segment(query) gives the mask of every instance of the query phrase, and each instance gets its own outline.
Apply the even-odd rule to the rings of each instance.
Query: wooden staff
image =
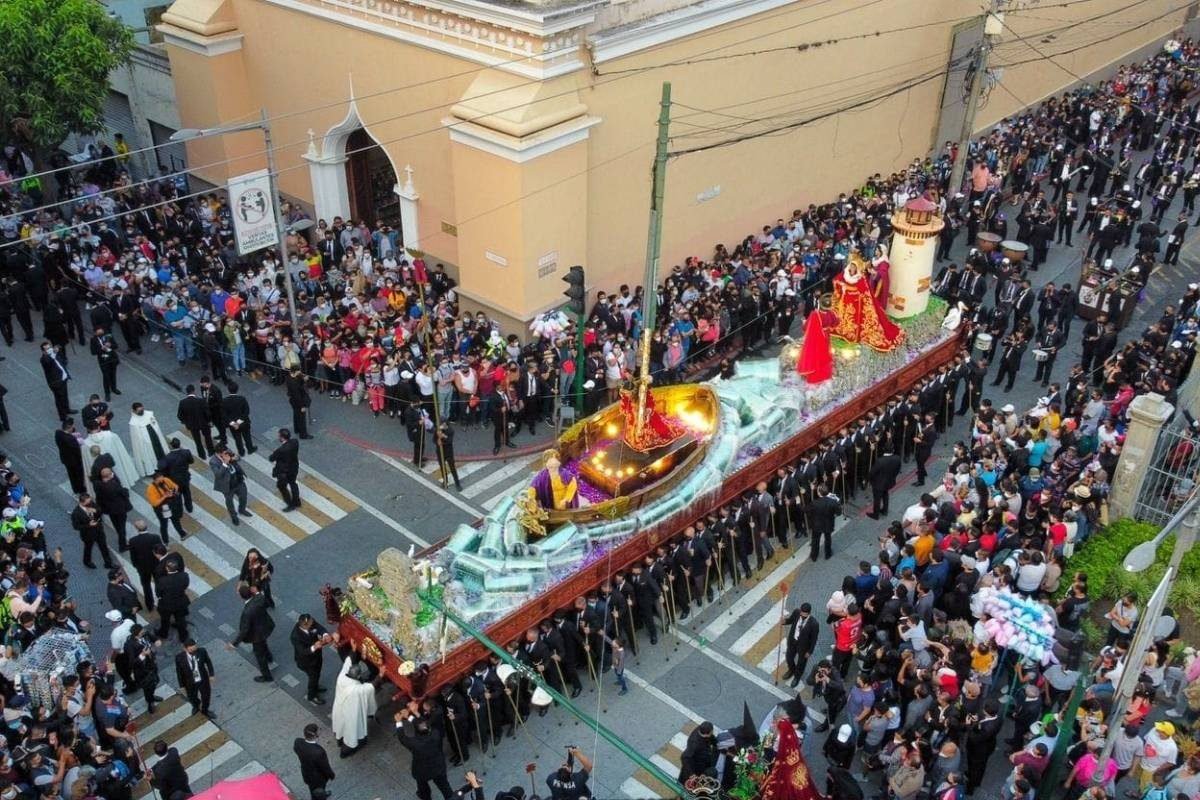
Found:
[[[590,645],[585,638],[584,646],[584,650],[591,679],[596,684],[598,681],[597,675],[591,652]]]
[[[630,641],[636,661],[640,666],[640,659],[637,642],[637,635],[632,615],[632,611],[628,600],[623,597],[623,603],[629,627]]]
[[[781,582],[779,586],[782,594],[780,609],[780,623],[778,627],[779,635],[776,651],[776,666],[773,675],[773,685],[778,685],[779,668],[781,661],[785,619],[786,603],[789,587],[786,582]]]
[[[476,724],[476,731],[478,732],[481,746],[482,749],[483,745],[483,733],[480,722],[477,705],[468,695],[468,703],[470,704]],[[482,770],[486,775],[486,767]]]
[[[485,699],[489,726],[488,730],[490,739],[490,754],[493,759],[496,758],[496,744],[492,715],[489,693],[485,691]]]
[[[550,660],[554,663],[559,680],[560,691],[565,695],[566,693],[566,685],[559,661],[551,655]],[[557,723],[560,728],[562,725],[561,715],[558,715]],[[575,724],[578,724],[578,720],[576,717]]]
[[[740,582],[741,578],[738,569],[738,560],[734,550],[736,547],[734,530],[730,529],[727,533],[730,543],[730,551],[731,569],[734,585]]]
[[[450,725],[455,747],[455,751],[460,761],[465,762],[467,759],[467,755],[463,750],[457,732],[455,721],[452,710],[448,710],[451,716],[450,721]]]

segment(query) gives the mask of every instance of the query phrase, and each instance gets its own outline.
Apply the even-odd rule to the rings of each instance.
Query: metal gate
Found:
[[[1159,525],[1165,524],[1194,490],[1197,484],[1197,474],[1200,469],[1200,438],[1192,431],[1183,415],[1176,415],[1160,432],[1151,458],[1145,471],[1140,490],[1131,514],[1137,520]]]

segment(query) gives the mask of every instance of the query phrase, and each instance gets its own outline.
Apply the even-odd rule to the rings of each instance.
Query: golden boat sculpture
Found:
[[[551,530],[568,522],[579,524],[622,517],[665,496],[701,462],[719,421],[720,403],[713,388],[700,383],[650,388],[653,405],[683,431],[676,439],[643,449],[631,446],[626,435],[627,411],[620,402],[609,405],[571,427],[558,438],[557,451],[563,464],[578,462],[578,477],[607,494],[608,498],[589,503],[584,500],[575,508],[547,508],[546,529]]]

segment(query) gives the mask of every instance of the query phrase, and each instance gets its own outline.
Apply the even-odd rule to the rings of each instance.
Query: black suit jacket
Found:
[[[158,462],[157,466],[173,481],[181,487],[190,483],[190,476],[189,467],[195,460],[191,451],[182,447],[168,451]]]
[[[53,387],[64,384],[70,377],[69,372],[64,376],[66,369],[64,365],[62,369],[59,368],[61,362],[57,362],[47,353],[43,353],[40,360],[41,365],[43,369],[46,382],[48,386]]]
[[[233,394],[223,397],[221,403],[222,414],[226,424],[238,420],[242,420],[246,423],[250,423],[250,409],[249,404],[245,397],[238,394]]]
[[[269,459],[274,465],[271,477],[295,480],[298,474],[299,466],[298,452],[299,448],[299,440],[291,439],[282,444],[272,452]]]
[[[175,747],[170,747],[165,755],[152,767],[153,783],[163,798],[171,798],[177,793],[183,793],[179,796],[189,796],[191,791],[186,770]]]
[[[187,595],[187,589],[190,581],[186,571],[165,574],[157,580],[158,604],[160,611],[167,612],[186,612],[190,605],[190,600]]]
[[[75,436],[60,429],[55,431],[54,440],[59,453],[60,459],[64,466],[70,469],[78,469],[82,471],[83,465],[81,444]]]
[[[276,626],[267,609],[265,595],[259,594],[245,602],[241,613],[238,633],[234,643],[265,643]]]
[[[130,561],[136,570],[152,573],[159,562],[153,551],[155,546],[161,541],[158,535],[148,531],[136,535],[128,540],[129,554]]]
[[[788,627],[787,636],[787,648],[803,654],[807,657],[815,650],[819,634],[819,625],[816,619],[810,615],[800,629],[798,637],[796,633],[796,624],[799,620],[799,610],[797,609],[791,612],[784,624]]]
[[[895,453],[884,455],[877,459],[870,469],[869,477],[873,489],[877,491],[887,491],[894,487],[902,465],[900,456]]]
[[[294,740],[293,750],[299,760],[302,778],[306,786],[313,787],[323,786],[329,781],[335,779],[335,774],[331,767],[326,751],[320,744],[298,738]]]
[[[111,606],[126,618],[131,619],[135,616],[136,610],[141,607],[141,603],[135,590],[127,584],[119,584],[109,583],[106,590],[107,598]]]
[[[180,687],[186,687],[193,684],[193,674],[188,662],[188,655],[186,651],[182,651],[175,656],[175,664],[177,680]],[[202,647],[198,647],[195,654],[198,664],[201,677],[200,684],[207,684],[215,673],[211,659],[206,649]]]
[[[836,517],[841,513],[841,504],[830,496],[816,498],[810,506],[809,517],[814,531],[821,533],[832,533],[835,526]]]
[[[318,623],[314,623],[313,627],[306,632],[297,622],[290,633],[290,641],[293,647],[295,662],[303,671],[321,664],[323,657],[323,650],[312,651],[312,647],[327,630]]]
[[[189,395],[181,400],[178,405],[177,418],[188,430],[203,429],[210,423],[210,418],[207,403],[201,398],[194,395]]]

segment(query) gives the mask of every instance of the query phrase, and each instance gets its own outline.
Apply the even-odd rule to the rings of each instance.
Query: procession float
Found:
[[[622,393],[619,401],[572,425],[544,455],[539,468],[486,516],[421,552],[388,548],[374,565],[350,577],[344,591],[326,592],[327,613],[345,641],[368,658],[405,693],[418,698],[466,675],[488,650],[448,618],[461,620],[503,646],[646,556],[700,518],[739,497],[821,442],[924,377],[952,363],[961,351],[961,333],[947,324],[946,304],[929,293],[933,251],[941,221],[923,204],[896,217],[896,237],[904,236],[906,260],[889,264],[886,258],[850,254],[819,309],[807,315],[802,339],[786,343],[778,357],[739,361],[735,378],[659,387],[643,376]],[[651,309],[641,350],[642,376],[648,375]]]

